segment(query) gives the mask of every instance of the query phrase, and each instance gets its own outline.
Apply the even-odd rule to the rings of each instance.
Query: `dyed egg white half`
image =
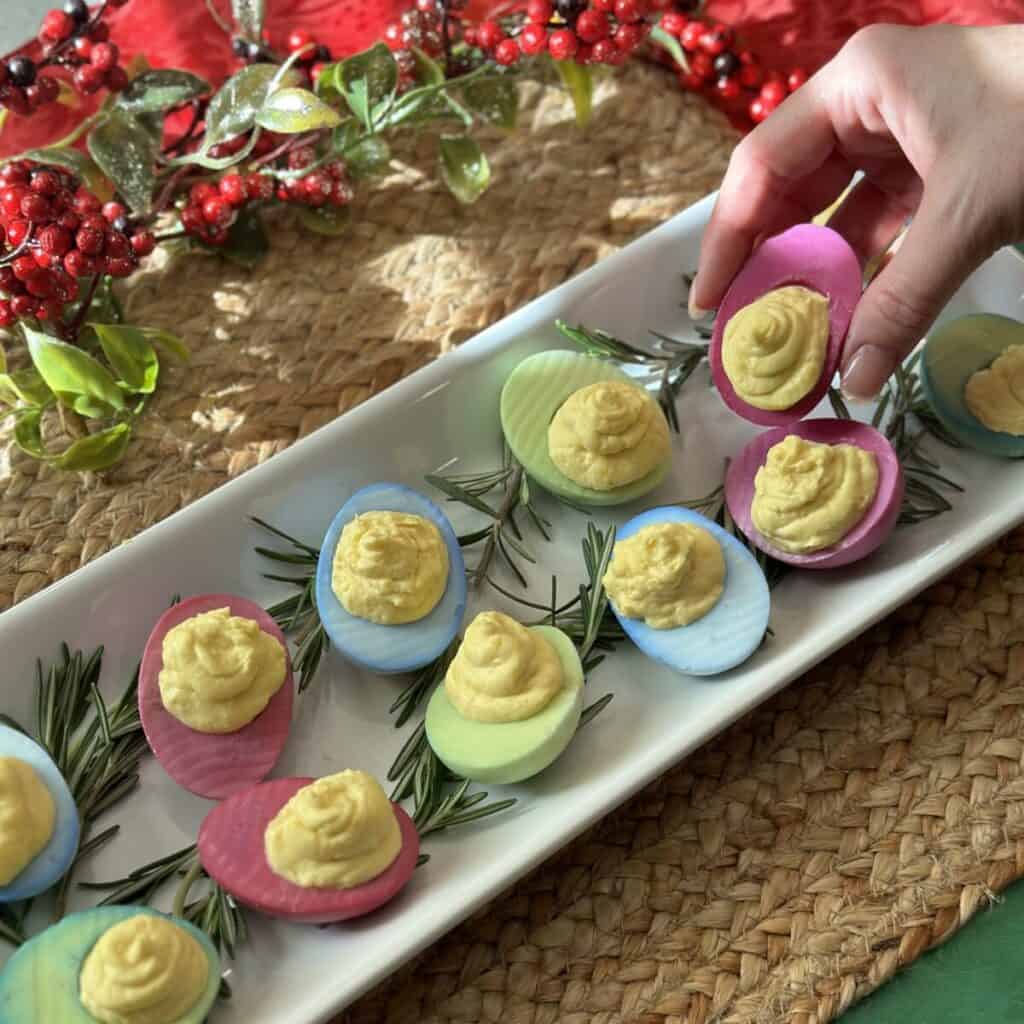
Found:
[[[565,750],[578,728],[583,704],[583,671],[575,646],[566,634],[550,626],[532,626],[531,630],[544,638],[555,649],[561,663],[564,682],[563,688],[539,713],[521,721],[507,722],[481,722],[464,717],[449,699],[443,681],[435,690],[428,705],[425,724],[428,741],[440,760],[454,773],[480,783],[509,784],[525,780],[544,770]]]
[[[651,491],[663,482],[670,464],[669,458],[638,481],[605,491],[584,487],[564,475],[551,459],[548,447],[548,428],[556,413],[573,393],[585,387],[601,382],[624,383],[637,387],[636,382],[609,362],[573,351],[553,350],[536,354],[523,360],[508,377],[501,394],[500,413],[503,432],[510,450],[532,479],[550,492],[576,504],[595,506],[611,506],[633,501]]]
[[[28,764],[47,788],[54,802],[55,810],[54,830],[48,843],[26,867],[6,886],[0,886],[0,904],[31,898],[55,885],[69,868],[77,852],[79,840],[80,826],[76,805],[69,789],[57,766],[46,751],[34,741],[19,731],[0,724],[0,757],[7,756],[16,758]],[[8,1020],[0,1014],[0,1020]]]
[[[801,568],[814,569],[836,568],[863,559],[883,544],[896,525],[901,509],[905,486],[903,468],[893,448],[885,436],[867,424],[852,420],[830,418],[804,421],[791,427],[766,431],[753,439],[729,465],[725,482],[725,495],[730,514],[745,536],[758,548],[778,560]],[[833,445],[850,444],[875,454],[879,476],[875,498],[858,523],[835,545],[807,554],[790,553],[776,547],[755,528],[751,513],[757,472],[765,464],[769,450],[792,434],[811,442]]]
[[[0,1019],[7,1024],[96,1024],[96,1019],[83,1007],[79,994],[80,974],[87,955],[106,931],[123,920],[141,915],[168,917],[146,907],[136,906],[99,907],[73,914],[48,928],[16,951],[0,974]],[[172,1024],[203,1024],[216,1000],[220,984],[220,958],[209,938],[188,922],[172,917],[172,921],[190,934],[200,945],[209,963],[208,981],[204,992],[188,1013],[176,1019]]]
[[[321,620],[331,642],[341,654],[354,663],[376,673],[392,674],[415,670],[433,661],[446,650],[461,626],[467,601],[467,586],[464,561],[457,537],[447,518],[436,504],[411,488],[392,483],[376,483],[358,490],[344,503],[327,532],[317,566],[316,601]],[[447,549],[449,564],[447,584],[439,602],[428,615],[417,621],[395,625],[378,624],[352,615],[344,608],[334,592],[332,584],[334,556],[344,527],[356,517],[372,511],[384,511],[417,515],[430,521],[438,528]]]
[[[994,314],[976,314],[958,318],[933,331],[927,338],[920,361],[920,378],[925,395],[942,426],[958,441],[979,452],[1000,457],[1024,457],[1024,437],[991,430],[983,425],[968,408],[965,398],[965,387],[973,374],[986,368],[1010,346],[1024,344],[1024,324],[1010,318]]]
[[[719,600],[706,615],[686,625],[667,629],[653,629],[642,620],[625,617],[610,601],[612,609],[623,629],[636,646],[647,656],[679,673],[697,676],[715,675],[735,667],[747,660],[760,646],[768,626],[770,611],[770,593],[764,574],[749,550],[717,524],[696,512],[675,505],[648,510],[631,519],[618,531],[617,541],[627,540],[646,527],[669,522],[683,523],[707,530],[721,546],[726,566],[723,592]]]

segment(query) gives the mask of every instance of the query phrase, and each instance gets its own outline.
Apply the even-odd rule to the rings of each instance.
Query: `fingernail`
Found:
[[[892,350],[869,344],[865,344],[858,348],[853,354],[841,377],[841,389],[846,398],[856,401],[867,401],[876,397],[885,381],[894,371],[898,360]]]
[[[688,301],[688,312],[691,320],[701,320],[708,316],[710,311],[704,309],[696,304],[693,297],[693,292],[691,291]]]

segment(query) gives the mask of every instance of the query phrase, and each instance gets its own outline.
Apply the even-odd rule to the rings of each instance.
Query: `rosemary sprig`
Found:
[[[315,599],[316,573],[319,550],[298,540],[276,527],[257,517],[251,517],[253,522],[270,533],[286,541],[292,549],[283,551],[260,546],[255,547],[256,553],[271,561],[295,567],[296,575],[262,574],[266,579],[286,583],[296,588],[298,592],[270,606],[267,611],[285,634],[293,638],[297,648],[294,662],[298,675],[300,693],[306,690],[313,681],[329,642],[320,620]]]
[[[656,343],[648,350],[623,341],[603,331],[582,326],[572,327],[558,319],[555,324],[559,331],[589,355],[623,364],[642,366],[649,371],[641,381],[657,386],[658,400],[672,429],[678,433],[680,428],[676,406],[678,396],[683,386],[706,357],[708,350],[705,340],[705,333],[695,325],[698,340],[679,340],[651,331]]]
[[[521,561],[536,565],[536,558],[524,543],[524,533],[517,514],[521,511],[544,540],[551,540],[550,522],[541,515],[534,505],[529,480],[523,468],[506,449],[500,469],[478,473],[442,475],[429,473],[425,478],[430,485],[445,494],[449,499],[463,504],[488,517],[491,523],[481,528],[463,534],[458,537],[461,547],[471,547],[482,542],[483,547],[476,565],[466,572],[472,586],[478,587],[488,579],[493,564],[499,556],[523,588],[528,582]],[[497,504],[484,499],[496,490],[499,496]]]

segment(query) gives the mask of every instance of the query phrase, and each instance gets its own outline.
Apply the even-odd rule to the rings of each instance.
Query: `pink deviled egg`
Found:
[[[726,404],[742,417],[761,426],[777,427],[796,422],[813,410],[826,393],[838,369],[847,331],[862,288],[862,274],[857,257],[846,241],[835,230],[811,224],[800,224],[762,243],[735,277],[716,314],[709,356],[713,380]],[[827,320],[820,335],[828,334],[821,351],[812,357],[801,335],[793,330],[802,324],[784,301],[766,308],[763,304],[782,291],[797,291],[811,301],[810,312],[823,319],[827,299]],[[761,300],[764,319],[755,333],[738,330],[748,341],[741,351],[727,333],[733,319]],[[733,381],[738,369],[743,371],[750,386],[742,397]],[[787,381],[786,390],[771,391],[779,380]],[[800,396],[790,404],[783,404],[791,392]],[[755,401],[753,391],[765,392]],[[735,348],[727,352],[727,342]]]
[[[294,683],[286,639],[272,618],[257,604],[233,594],[210,594],[192,597],[169,608],[158,621],[147,642],[140,667],[138,692],[141,723],[150,746],[164,769],[182,787],[207,799],[223,799],[267,777],[280,757],[290,729],[294,695]],[[161,683],[168,651],[167,636],[176,628],[210,614],[255,622],[259,632],[249,629],[249,637],[273,656],[278,676],[284,677],[253,718],[234,730],[227,729],[222,722],[216,723],[216,731],[199,730],[182,720],[180,708],[168,709]],[[192,639],[180,633],[192,665],[209,670],[214,698],[238,696],[255,671],[244,651],[237,655],[220,650],[215,629],[207,639]],[[188,707],[202,697],[186,690],[200,675],[180,671],[186,691],[180,698]],[[171,646],[178,651],[179,645],[172,636]]]
[[[904,473],[896,453],[885,436],[867,424],[843,419],[813,419],[787,427],[766,431],[751,441],[729,465],[725,482],[725,496],[731,516],[745,535],[756,547],[778,560],[804,569],[836,568],[865,558],[885,542],[899,518],[904,492]],[[850,482],[837,479],[834,470],[817,462],[815,456],[796,441],[825,446],[842,452],[845,445],[874,457],[867,462],[875,485],[858,517],[838,540],[824,547],[803,551],[788,550],[764,535],[755,527],[753,506],[757,493],[758,476],[769,462],[769,454],[774,448],[783,460],[800,464],[789,467],[804,478],[801,490],[796,487],[776,495],[777,507],[791,537],[802,527],[816,528],[821,521],[817,510],[842,498],[843,487],[849,494]],[[860,472],[856,462],[848,472]]]
[[[376,875],[349,887],[320,884],[309,886],[291,880],[272,867],[267,832],[300,793],[347,776],[370,778],[359,772],[345,772],[322,779],[295,777],[265,781],[222,802],[208,814],[199,831],[198,848],[203,867],[210,876],[240,903],[267,915],[299,923],[328,924],[368,914],[396,896],[411,878],[419,857],[419,836],[413,821],[402,808],[377,791],[377,802],[385,801],[395,820],[390,826],[397,829],[396,854]],[[284,821],[285,831],[309,829],[310,833],[296,837],[298,856],[311,858],[319,855],[340,858],[369,849],[358,829],[365,823],[367,801],[364,796],[346,802],[332,792],[318,798],[314,792],[307,808],[299,808],[294,822]],[[337,822],[324,820],[332,808],[340,810]]]

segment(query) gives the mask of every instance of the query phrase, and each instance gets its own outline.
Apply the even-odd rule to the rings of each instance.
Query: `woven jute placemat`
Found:
[[[417,1022],[531,1024],[660,1024],[765,1021],[824,1022],[960,925],[993,894],[1024,871],[1021,707],[1024,703],[1024,532],[1015,534],[716,739],[338,1018],[347,1024]],[[127,297],[132,321],[175,328],[196,353],[188,369],[168,371],[125,462],[100,479],[59,475],[10,450],[0,464],[0,609],[19,601],[259,462],[708,193],[719,181],[736,136],[702,101],[667,88],[659,72],[635,66],[600,87],[595,121],[585,135],[576,130],[566,99],[552,89],[527,86],[521,131],[489,149],[496,183],[481,203],[464,212],[435,184],[428,144],[405,153],[406,165],[359,201],[348,237],[323,241],[279,223],[268,260],[252,274],[213,260],[176,261],[139,276]]]

